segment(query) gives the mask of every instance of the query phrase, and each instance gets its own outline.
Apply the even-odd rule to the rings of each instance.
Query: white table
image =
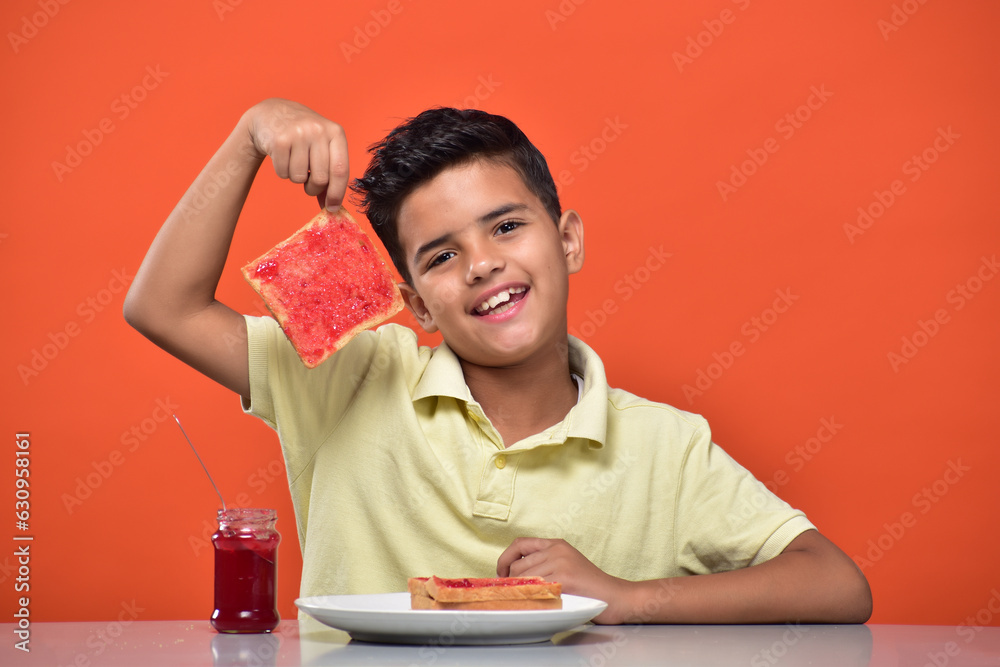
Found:
[[[206,620],[189,621],[79,622],[31,624],[30,654],[15,649],[14,624],[0,624],[0,666],[88,667],[101,665],[137,667],[196,665],[390,665],[421,666],[464,665],[605,667],[615,665],[709,665],[762,667],[803,665],[841,667],[868,666],[935,667],[1000,666],[1000,627],[990,627],[977,631],[967,627],[879,625],[843,626],[806,625],[740,626],[585,626],[556,635],[551,642],[514,646],[483,647],[401,646],[353,642],[346,634],[317,625],[283,621],[274,633],[261,635],[221,635],[213,631]]]

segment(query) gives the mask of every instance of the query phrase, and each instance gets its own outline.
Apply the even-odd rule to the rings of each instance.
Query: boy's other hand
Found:
[[[629,582],[605,573],[565,540],[554,539],[519,537],[498,557],[497,576],[504,577],[540,576],[549,581],[562,583],[563,593],[588,597],[608,602],[608,608],[594,619],[594,623],[609,624],[621,623]]]
[[[344,199],[349,177],[348,150],[345,132],[341,126],[300,104],[289,100],[273,98],[259,103],[249,110],[245,118],[253,148],[259,158],[270,156],[276,173],[279,177],[303,184],[306,194],[317,197],[321,206],[333,211],[339,208]]]

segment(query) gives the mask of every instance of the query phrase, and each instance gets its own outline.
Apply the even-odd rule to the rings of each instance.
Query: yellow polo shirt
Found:
[[[251,402],[243,408],[277,430],[285,459],[303,557],[301,596],[405,591],[410,576],[494,577],[498,556],[519,535],[565,539],[609,575],[635,580],[722,571],[758,564],[778,554],[800,533],[813,527],[802,512],[792,509],[712,442],[704,418],[608,387],[601,358],[580,340],[570,337],[570,370],[583,378],[582,396],[561,423],[507,447],[467,389],[458,359],[447,346],[420,347],[412,330],[392,324],[361,334],[317,369],[306,369],[273,319],[248,316]]]

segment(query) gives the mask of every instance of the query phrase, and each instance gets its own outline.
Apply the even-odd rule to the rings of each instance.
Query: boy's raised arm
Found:
[[[242,396],[249,397],[250,392],[245,321],[242,315],[214,299],[239,215],[254,178],[266,155],[271,157],[277,176],[304,184],[306,193],[317,198],[328,208],[336,211],[344,197],[348,178],[347,140],[341,127],[300,104],[272,98],[254,106],[243,115],[233,131],[186,192],[159,231],[141,265],[125,299],[124,315],[128,323],[169,353]]]

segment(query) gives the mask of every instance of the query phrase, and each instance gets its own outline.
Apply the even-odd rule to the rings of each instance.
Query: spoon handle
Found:
[[[186,440],[194,453],[209,479],[212,485],[219,497],[224,511],[227,509],[222,495],[211,476],[208,470],[197,451],[190,439],[187,435],[176,414],[172,414]]]

